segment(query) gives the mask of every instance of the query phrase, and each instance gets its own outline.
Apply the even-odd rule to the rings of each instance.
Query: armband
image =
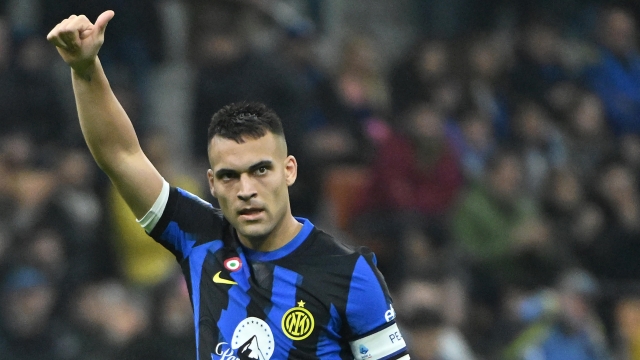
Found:
[[[354,357],[357,360],[399,359],[404,360],[410,359],[406,349],[406,344],[396,324],[394,324],[367,336],[350,342],[350,346]]]

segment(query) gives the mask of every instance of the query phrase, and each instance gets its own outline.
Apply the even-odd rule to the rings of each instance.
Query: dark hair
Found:
[[[257,102],[244,102],[240,103],[233,103],[225,106],[213,115],[208,131],[208,144],[214,136],[218,136],[236,141],[238,143],[243,143],[245,137],[253,139],[261,138],[270,132],[276,135],[284,136],[282,122],[276,113],[265,105]]]

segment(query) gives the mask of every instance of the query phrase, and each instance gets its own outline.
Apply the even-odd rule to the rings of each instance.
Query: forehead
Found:
[[[242,170],[260,161],[269,160],[274,161],[280,159],[285,151],[282,150],[281,138],[269,132],[258,139],[250,138],[244,138],[244,142],[238,144],[235,140],[214,136],[211,141],[208,154],[211,167],[214,171],[221,168]]]

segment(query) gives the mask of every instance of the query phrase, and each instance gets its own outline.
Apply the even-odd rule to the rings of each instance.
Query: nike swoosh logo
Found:
[[[232,285],[237,285],[237,282],[231,280],[225,279],[224,279],[220,277],[221,271],[218,271],[213,277],[213,282],[216,283]]]

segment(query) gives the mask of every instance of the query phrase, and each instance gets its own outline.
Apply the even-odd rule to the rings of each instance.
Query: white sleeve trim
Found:
[[[406,344],[396,324],[394,324],[366,337],[350,342],[350,346],[354,357],[357,360],[365,360],[369,359],[373,360],[382,359],[399,352],[406,348]],[[407,354],[400,359],[410,359]]]
[[[170,185],[167,181],[163,179],[163,186],[161,191],[158,197],[153,205],[145,215],[140,219],[135,220],[144,228],[147,233],[151,232],[161,217],[164,211],[168,201],[170,189]]]

